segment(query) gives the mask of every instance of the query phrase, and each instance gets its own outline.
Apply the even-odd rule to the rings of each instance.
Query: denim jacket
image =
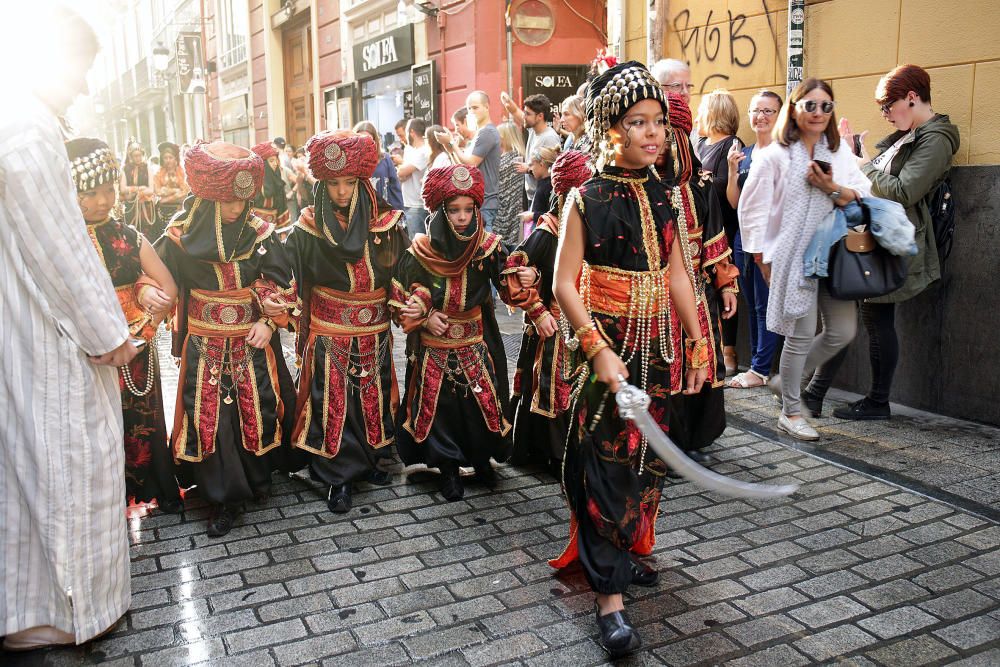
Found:
[[[813,236],[804,256],[804,277],[828,277],[828,264],[832,246],[847,234],[848,227],[864,224],[864,211],[857,202],[851,202],[845,206],[835,208],[820,224]],[[892,254],[912,256],[917,254],[917,246],[915,242],[915,229],[906,216],[905,209],[899,203],[881,198],[869,197],[861,199],[870,211],[870,230],[878,243]]]

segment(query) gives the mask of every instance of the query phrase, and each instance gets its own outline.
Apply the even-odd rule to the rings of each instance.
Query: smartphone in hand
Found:
[[[813,160],[825,174],[831,174],[832,170],[832,166],[829,162],[821,160]]]
[[[853,137],[853,153],[858,157],[863,157],[863,148],[860,134],[855,134]]]

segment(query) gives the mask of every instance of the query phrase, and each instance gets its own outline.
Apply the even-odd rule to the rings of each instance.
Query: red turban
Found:
[[[422,196],[426,209],[433,213],[446,201],[458,196],[470,196],[475,202],[476,206],[482,206],[485,194],[485,184],[482,174],[476,167],[464,165],[451,165],[432,169],[426,173],[422,191]]]
[[[277,156],[278,154],[277,150],[272,143],[268,141],[259,143],[251,148],[252,151],[261,157],[265,161],[270,157]]]
[[[689,105],[679,93],[668,93],[669,119],[669,123],[672,128],[679,130],[689,136],[693,127],[693,123],[691,111]]]
[[[253,199],[262,187],[264,171],[264,162],[258,155],[245,148],[221,141],[209,143],[199,143],[187,150],[184,156],[184,168],[187,180],[193,194],[203,199],[220,202]]]
[[[345,130],[319,132],[309,139],[305,146],[308,156],[308,166],[313,177],[322,181],[343,177],[371,178],[379,159],[377,146],[368,133],[357,133]]]
[[[570,150],[560,154],[554,162],[550,173],[552,187],[557,196],[565,196],[571,189],[579,187],[593,175],[589,162],[589,156],[580,151]]]

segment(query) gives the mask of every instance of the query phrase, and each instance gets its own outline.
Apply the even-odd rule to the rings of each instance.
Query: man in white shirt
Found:
[[[552,118],[552,108],[551,102],[545,94],[535,94],[526,98],[523,105],[524,119],[524,124],[528,131],[525,155],[525,161],[515,165],[516,170],[525,176],[525,192],[529,206],[534,196],[537,182],[530,170],[530,162],[535,151],[546,146],[560,147],[562,142],[558,134],[549,124]]]
[[[423,207],[421,195],[423,178],[428,166],[429,152],[425,144],[424,134],[426,129],[426,122],[422,119],[416,118],[408,121],[406,130],[407,142],[401,160],[396,167],[401,186],[407,229],[411,239],[418,233],[426,233],[425,222],[428,213]]]
[[[114,626],[130,605],[129,553],[125,518],[124,439],[118,369],[137,355],[110,278],[91,242],[78,204],[59,119],[77,95],[86,91],[86,75],[100,47],[92,29],[75,12],[61,8],[45,12],[36,25],[45,25],[47,57],[34,62],[32,90],[8,90],[9,98],[0,110],[0,301],[5,307],[0,323],[0,398],[6,417],[0,424],[0,626],[5,650],[24,650],[58,644],[84,643]]]

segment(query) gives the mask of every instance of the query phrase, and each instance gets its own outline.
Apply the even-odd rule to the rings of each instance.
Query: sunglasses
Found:
[[[879,106],[880,110],[882,114],[886,116],[890,114],[892,106],[899,100],[894,100],[881,105]]]
[[[813,100],[798,101],[795,106],[800,112],[813,113],[819,108],[823,114],[829,115],[833,112],[835,105],[833,101],[824,101],[820,103]]]

